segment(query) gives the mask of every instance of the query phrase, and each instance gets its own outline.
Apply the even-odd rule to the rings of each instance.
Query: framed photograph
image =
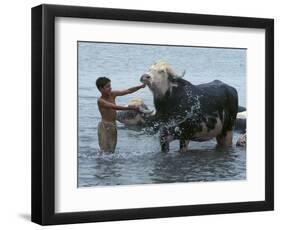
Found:
[[[55,5],[41,5],[32,8],[32,221],[44,225],[185,216],[274,210],[274,19],[162,12]]]

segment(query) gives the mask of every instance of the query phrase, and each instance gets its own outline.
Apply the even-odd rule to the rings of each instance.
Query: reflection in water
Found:
[[[202,150],[190,150],[188,154],[182,154],[182,155],[159,157],[158,161],[155,164],[154,169],[152,175],[154,177],[154,181],[158,183],[164,183],[168,181],[173,182],[178,182],[178,177],[182,178],[182,181],[188,181],[186,182],[197,181],[209,181],[231,179],[239,179],[239,170],[237,171],[234,163],[235,161],[235,154],[230,150],[222,152],[218,152],[214,150],[208,150],[203,153]],[[160,179],[156,176],[154,175],[161,175]]]

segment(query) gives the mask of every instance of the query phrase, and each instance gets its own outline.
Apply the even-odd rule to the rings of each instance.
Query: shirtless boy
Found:
[[[111,86],[111,80],[105,77],[101,77],[96,80],[96,85],[98,89],[101,93],[101,97],[97,101],[98,106],[102,119],[100,123],[99,121],[98,128],[98,133],[99,145],[102,152],[114,152],[116,147],[117,139],[116,110],[138,110],[138,107],[130,106],[130,107],[115,105],[115,99],[117,96],[121,96],[133,93],[140,89],[145,87],[144,84],[124,90],[116,91],[112,91]]]

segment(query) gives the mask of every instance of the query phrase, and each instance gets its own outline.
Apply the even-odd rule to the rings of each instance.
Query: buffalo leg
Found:
[[[168,152],[169,150],[169,143],[166,139],[165,141],[165,138],[161,138],[160,143],[161,147],[161,151],[164,152]]]
[[[160,134],[160,141],[161,151],[164,152],[168,152],[169,150],[169,135],[168,131],[166,127],[165,127],[161,129]]]
[[[227,146],[231,146],[232,144],[233,131],[228,131],[227,130],[226,135],[221,135],[216,137],[217,143],[222,146],[227,147]]]
[[[169,150],[169,141],[167,140],[167,136],[165,136],[162,132],[162,135],[160,135],[160,141],[161,151],[164,152],[168,152]]]
[[[180,153],[184,153],[187,152],[188,148],[187,147],[189,142],[187,139],[187,141],[183,139],[180,139],[180,147],[179,151]]]

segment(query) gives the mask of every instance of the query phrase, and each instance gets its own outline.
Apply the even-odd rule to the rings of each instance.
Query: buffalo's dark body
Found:
[[[154,124],[155,127],[160,129],[160,137],[162,150],[167,151],[169,144],[167,137],[172,136],[173,141],[175,139],[179,139],[182,146],[186,140],[202,141],[206,140],[200,138],[200,133],[202,130],[202,122],[207,127],[208,132],[216,128],[217,123],[219,120],[223,126],[219,135],[223,137],[228,131],[232,131],[234,126],[238,109],[238,97],[236,89],[218,80],[215,80],[206,84],[194,85],[180,77],[172,82],[177,85],[170,90],[169,89],[163,97],[154,97],[154,103],[156,110],[156,114],[151,120]]]

